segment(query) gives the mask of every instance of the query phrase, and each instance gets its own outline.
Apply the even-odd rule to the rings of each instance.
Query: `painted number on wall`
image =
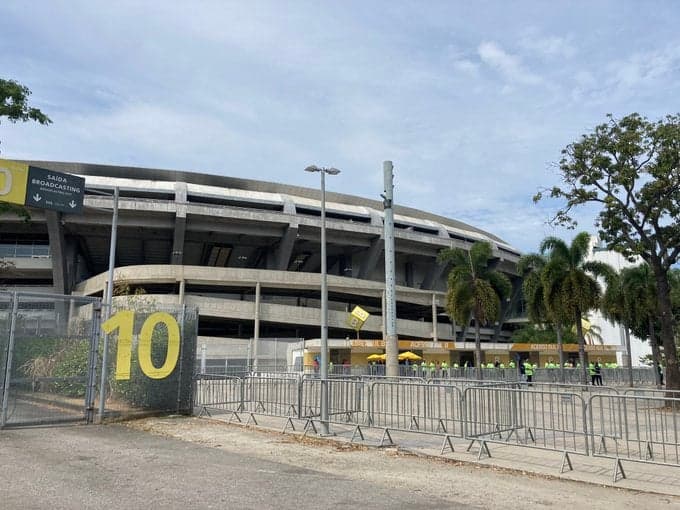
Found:
[[[147,376],[152,379],[162,379],[168,377],[174,370],[178,362],[180,347],[180,334],[179,327],[175,318],[165,312],[157,312],[152,314],[145,320],[139,333],[137,352],[140,369]],[[129,310],[122,310],[115,314],[102,324],[103,331],[108,334],[118,329],[117,354],[115,380],[130,380],[133,331],[134,323],[134,312]],[[155,367],[152,360],[151,353],[152,338],[155,328],[160,324],[164,324],[167,330],[167,351],[165,361],[161,367]]]

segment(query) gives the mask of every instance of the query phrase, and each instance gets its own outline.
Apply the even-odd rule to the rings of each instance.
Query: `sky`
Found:
[[[302,171],[309,164],[338,167],[343,173],[326,179],[327,190],[378,199],[383,190],[382,161],[395,162],[395,203],[457,219],[489,231],[522,251],[535,251],[545,235],[574,236],[545,224],[560,202],[532,202],[536,190],[560,183],[556,167],[562,149],[604,121],[609,113],[619,117],[636,111],[653,120],[680,111],[680,1],[431,1],[197,1],[3,0],[0,4],[0,78],[17,80],[32,89],[31,103],[52,117],[52,126],[0,123],[0,158],[70,161],[184,170],[318,187],[318,176]],[[581,211],[578,231],[594,231],[592,211]]]

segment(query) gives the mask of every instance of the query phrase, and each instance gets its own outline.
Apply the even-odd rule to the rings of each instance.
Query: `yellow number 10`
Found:
[[[179,327],[175,318],[165,312],[157,312],[150,315],[143,324],[138,338],[138,359],[140,368],[145,375],[152,379],[162,379],[167,377],[174,371],[179,357],[180,343],[180,334]],[[130,380],[132,344],[134,321],[134,311],[124,310],[116,313],[102,324],[103,331],[108,334],[118,329],[118,337],[115,380]],[[161,368],[156,368],[153,364],[151,353],[152,336],[157,324],[165,324],[168,333],[166,358]]]

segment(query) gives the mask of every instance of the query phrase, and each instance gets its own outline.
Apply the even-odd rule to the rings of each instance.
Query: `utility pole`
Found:
[[[385,317],[386,375],[393,377],[399,376],[398,355],[398,341],[396,327],[395,267],[394,215],[393,210],[393,165],[391,161],[383,161],[384,185],[384,194],[382,194],[384,207],[385,279],[385,307],[382,311]]]

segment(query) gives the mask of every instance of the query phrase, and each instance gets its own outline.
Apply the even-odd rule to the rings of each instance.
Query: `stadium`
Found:
[[[31,166],[82,176],[86,183],[83,214],[75,215],[30,208],[31,221],[6,213],[1,220],[0,256],[8,263],[2,273],[2,288],[90,296],[105,296],[110,243],[114,187],[120,191],[114,282],[115,301],[138,293],[160,305],[187,305],[199,309],[198,344],[208,364],[241,363],[252,358],[262,362],[309,363],[319,351],[321,190],[268,182],[181,171],[45,161],[23,161]],[[411,350],[427,358],[456,363],[473,362],[474,330],[465,324],[453,324],[444,311],[447,268],[437,263],[437,255],[443,248],[467,248],[480,239],[492,244],[495,267],[508,275],[513,283],[512,296],[503,303],[499,322],[481,331],[486,357],[509,356],[511,330],[523,321],[520,282],[515,268],[520,252],[491,233],[449,218],[397,205],[395,211],[397,330],[400,350]],[[383,352],[384,250],[382,201],[327,191],[326,210],[330,360],[338,364],[366,365],[367,354]],[[350,327],[349,313],[357,305],[371,314],[359,332]]]

